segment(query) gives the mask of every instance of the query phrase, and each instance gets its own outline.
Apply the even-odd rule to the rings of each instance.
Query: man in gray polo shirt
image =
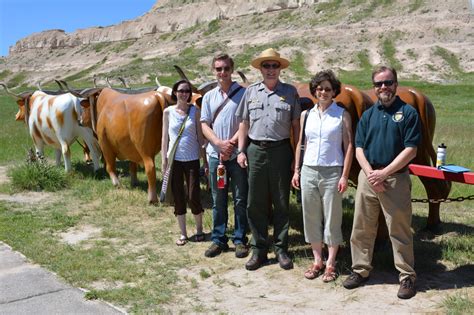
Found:
[[[293,160],[293,150],[290,140],[290,134],[299,135],[299,119],[301,110],[296,89],[291,85],[283,83],[279,80],[280,70],[289,67],[289,61],[281,57],[278,52],[271,48],[262,52],[251,64],[261,72],[263,81],[250,85],[247,89],[239,105],[236,114],[242,121],[239,128],[238,155],[238,162],[242,168],[248,166],[249,186],[248,204],[247,208],[249,225],[252,235],[251,245],[252,249],[252,256],[245,266],[249,270],[256,270],[267,261],[267,254],[269,249],[268,236],[270,199],[273,205],[274,249],[281,268],[290,269],[294,266],[288,254],[289,201],[291,174],[291,167]]]
[[[204,95],[202,103],[201,122],[203,133],[209,142],[207,149],[210,173],[210,179],[213,201],[213,217],[212,244],[205,252],[205,257],[214,257],[229,249],[226,231],[228,223],[228,187],[232,189],[234,208],[234,234],[232,238],[235,248],[235,256],[242,259],[248,255],[248,251],[246,233],[248,229],[246,206],[247,208],[247,200],[248,186],[246,169],[239,166],[236,158],[237,154],[238,128],[241,120],[235,114],[238,105],[245,91],[238,83],[232,80],[231,76],[233,72],[234,62],[227,54],[217,54],[212,61],[212,69],[219,85]],[[229,181],[224,188],[217,188],[217,172],[219,166],[225,168]]]

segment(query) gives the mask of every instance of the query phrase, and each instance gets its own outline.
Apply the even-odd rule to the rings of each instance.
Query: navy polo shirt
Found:
[[[421,133],[419,117],[416,110],[411,106],[405,103],[397,96],[395,100],[390,107],[386,108],[378,101],[370,108],[364,112],[357,126],[355,141],[355,146],[364,149],[364,153],[370,165],[374,168],[384,167],[390,164],[399,154],[403,150],[407,147],[417,147],[421,141]]]

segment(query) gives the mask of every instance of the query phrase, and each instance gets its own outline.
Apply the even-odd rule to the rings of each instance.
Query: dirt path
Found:
[[[184,295],[180,305],[170,305],[169,310],[174,312],[181,310],[186,313],[191,309],[201,309],[215,313],[244,314],[311,314],[324,312],[329,314],[352,313],[365,313],[369,314],[394,313],[400,314],[415,313],[444,313],[442,304],[446,297],[454,294],[459,289],[465,290],[470,297],[474,297],[474,268],[470,266],[434,274],[419,274],[417,284],[418,291],[416,296],[409,300],[397,299],[398,281],[396,272],[373,272],[370,279],[365,286],[354,290],[347,290],[341,286],[345,275],[338,278],[336,283],[329,284],[323,283],[321,279],[307,280],[302,276],[306,266],[296,264],[293,270],[283,271],[275,261],[255,271],[247,271],[244,267],[245,260],[235,259],[233,252],[228,252],[212,259],[202,258],[201,263],[186,269],[180,270],[179,274],[185,281],[197,283],[197,287]],[[209,243],[201,244],[190,244],[193,252],[203,253]],[[209,273],[208,277],[203,280],[202,271]]]

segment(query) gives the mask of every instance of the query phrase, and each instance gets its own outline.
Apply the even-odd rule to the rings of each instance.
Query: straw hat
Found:
[[[260,55],[251,62],[251,64],[254,68],[258,69],[262,68],[261,67],[262,62],[267,61],[276,61],[280,63],[281,67],[281,69],[287,68],[288,67],[290,63],[287,59],[280,57],[280,55],[275,49],[271,48],[264,50]]]

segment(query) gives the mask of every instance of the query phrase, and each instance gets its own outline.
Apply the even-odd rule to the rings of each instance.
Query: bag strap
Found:
[[[239,85],[236,89],[231,92],[221,103],[218,107],[214,115],[211,125],[214,123],[218,115],[230,99],[241,89],[242,89],[242,86]]]
[[[300,171],[303,164],[303,163],[305,148],[306,137],[305,133],[305,129],[308,117],[311,109],[308,109],[305,114],[304,120],[303,123],[302,135],[300,149],[299,170],[300,168]]]

